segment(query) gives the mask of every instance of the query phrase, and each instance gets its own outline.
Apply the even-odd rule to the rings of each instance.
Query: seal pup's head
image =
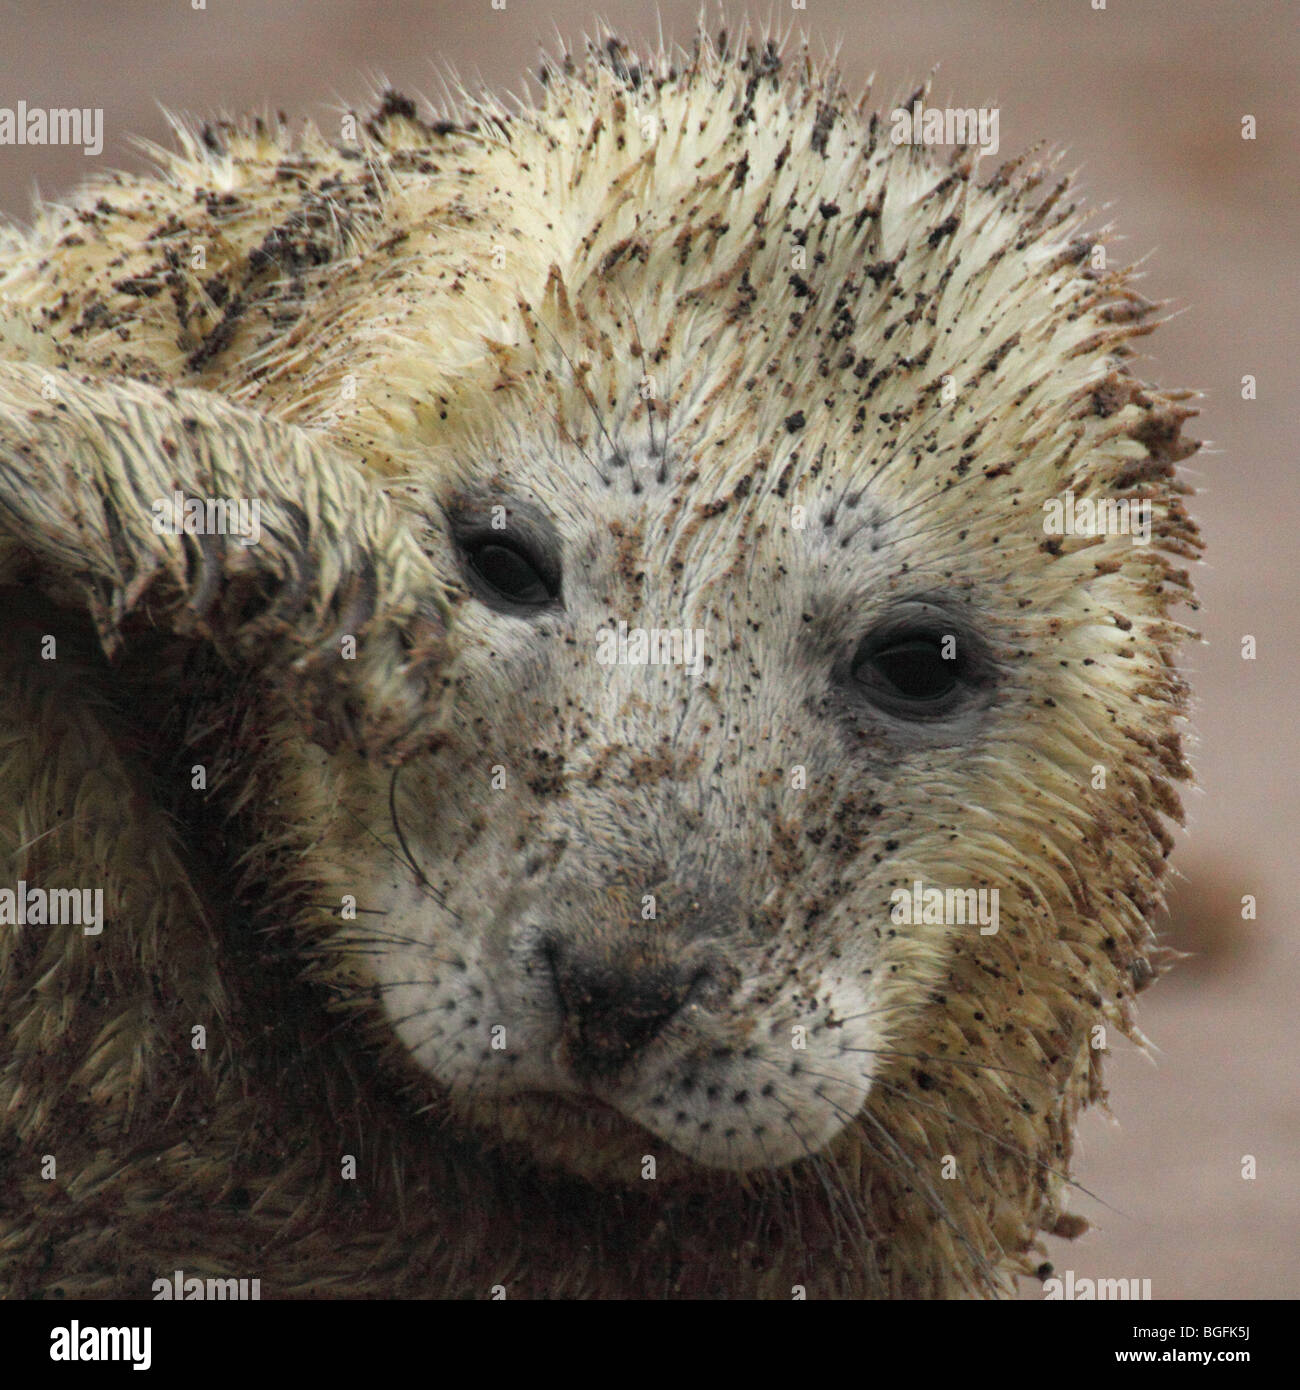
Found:
[[[705,45],[683,71],[599,53],[579,75],[552,72],[537,111],[478,110],[456,149],[464,224],[402,254],[401,330],[351,428],[381,442],[453,601],[458,657],[453,712],[439,749],[402,770],[392,803],[372,784],[355,808],[398,853],[378,861],[364,841],[338,851],[385,944],[372,966],[395,1031],[460,1113],[554,1163],[614,1182],[637,1183],[647,1153],[674,1177],[776,1170],[818,1154],[850,1167],[900,1166],[931,1192],[943,1155],[976,1151],[988,1189],[1053,1188],[1075,1104],[1097,1086],[1096,1026],[1130,1027],[1129,999],[1153,972],[1150,928],[1182,764],[1174,725],[1183,700],[1168,609],[1187,587],[1166,556],[1195,550],[1173,469],[1185,407],[1140,385],[1126,369],[1127,343],[1150,315],[1055,188],[1036,199],[1040,170],[984,169],[971,148],[941,160],[849,107],[834,84],[782,72],[772,48],[728,60]],[[395,159],[427,138],[409,119],[393,119],[381,132]]]

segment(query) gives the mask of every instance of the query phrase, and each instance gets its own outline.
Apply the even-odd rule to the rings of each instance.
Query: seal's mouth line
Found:
[[[639,1134],[674,1147],[641,1121],[631,1116],[613,1104],[586,1090],[571,1092],[528,1090],[500,1098],[498,1103],[505,1108],[516,1106],[523,1110],[531,1122],[543,1127],[549,1124],[561,1130],[568,1130],[577,1125],[611,1133],[619,1131]]]
[[[517,1102],[551,1105],[561,1110],[578,1115],[593,1117],[599,1116],[617,1120],[625,1124],[636,1124],[619,1109],[589,1091],[569,1092],[538,1090],[519,1091],[506,1098],[506,1103]]]

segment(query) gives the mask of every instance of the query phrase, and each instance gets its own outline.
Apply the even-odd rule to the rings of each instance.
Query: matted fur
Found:
[[[8,239],[0,266],[0,726],[0,881],[105,888],[105,931],[0,927],[0,1286],[9,1294],[141,1294],[172,1271],[262,1278],[263,1295],[753,1295],[952,1296],[1002,1294],[1037,1263],[1036,1233],[1080,1229],[1061,1204],[1078,1107],[1102,1098],[1098,1025],[1136,1037],[1131,1000],[1161,964],[1151,929],[1182,777],[1173,603],[1191,598],[1178,558],[1199,550],[1175,473],[1187,393],[1158,393],[1130,375],[1126,340],[1151,328],[1150,308],[1118,272],[1096,272],[1063,179],[1043,195],[1043,170],[892,146],[881,123],[803,56],[784,64],[775,46],[700,41],[691,54],[635,56],[615,41],[549,67],[537,106],[512,111],[480,98],[433,122],[393,95],[342,144],[258,122],[182,131],[153,178],[104,177]],[[675,867],[730,886],[736,919],[698,932],[768,942],[774,989],[809,972],[808,1024],[819,1038],[846,1024],[830,1000],[836,955],[870,949],[871,1041],[864,1108],[816,1156],[736,1175],[698,1164],[642,1127],[448,1094],[381,1006],[378,863],[410,894],[453,892],[419,837],[458,801],[473,722],[490,733],[482,760],[516,770],[521,826],[569,802],[609,864],[645,854],[635,828],[667,815]],[[508,489],[520,481],[568,527],[596,518],[579,563],[602,578],[611,615],[699,622],[716,635],[704,687],[646,686],[630,750],[590,711],[519,714],[506,665],[476,667],[478,620],[446,554],[442,513],[468,490]],[[1002,683],[972,742],[798,745],[791,708],[820,697],[771,653],[778,640],[833,649],[843,613],[926,592],[945,594],[983,625]],[[264,499],[270,526],[257,547],[152,533],[149,504],[176,491]],[[891,888],[952,877],[1001,892],[999,934],[889,926]],[[1044,537],[1042,502],[1063,492],[1152,502],[1154,539]],[[799,1019],[782,996],[745,1006],[776,1031]],[[796,796],[787,773],[806,760],[817,776]],[[363,917],[345,928],[336,909],[352,891]],[[703,824],[679,808],[707,786]]]

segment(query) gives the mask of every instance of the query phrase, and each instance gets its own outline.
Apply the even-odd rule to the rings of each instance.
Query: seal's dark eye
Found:
[[[528,604],[546,603],[552,596],[530,557],[510,545],[497,542],[483,544],[468,551],[467,559],[478,577],[504,597],[514,602]]]
[[[852,677],[865,694],[891,712],[904,716],[924,717],[946,713],[962,687],[965,664],[957,642],[951,634],[920,632],[904,632],[864,642],[855,657],[852,667]]]
[[[487,531],[461,538],[460,545],[467,574],[480,598],[492,605],[510,608],[533,608],[547,605],[559,596],[559,584],[555,566],[525,540],[515,535]]]
[[[528,500],[492,498],[454,498],[445,510],[449,532],[466,586],[479,601],[498,612],[520,619],[535,620],[562,609],[562,544],[553,522],[543,509]]]
[[[921,701],[941,700],[955,688],[958,682],[958,666],[955,657],[945,657],[941,641],[925,638],[911,638],[893,643],[872,653],[869,659],[876,673],[892,686],[895,693],[908,700]]]

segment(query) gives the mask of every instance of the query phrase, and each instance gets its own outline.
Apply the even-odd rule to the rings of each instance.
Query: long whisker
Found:
[[[996,1271],[955,1222],[942,1198],[915,1161],[905,1151],[884,1125],[867,1108],[857,1116],[850,1116],[850,1120],[858,1119],[874,1128],[900,1164],[915,1178],[920,1195],[954,1235],[971,1256],[990,1287],[997,1287]]]
[[[873,1083],[906,1100],[910,1106],[927,1110],[979,1135],[997,1147],[1031,1164],[1075,1190],[1084,1194],[1119,1215],[1126,1215],[1107,1203],[1096,1194],[1064,1172],[1055,1168],[1050,1164],[1007,1140],[1002,1139],[972,1121],[964,1119],[948,1108],[923,1101],[907,1088],[876,1078]]]
[[[572,379],[582,392],[591,410],[599,428],[609,444],[612,457],[620,457],[619,451],[608,431],[598,408],[585,381],[580,376],[571,358],[553,331],[540,317],[533,316],[533,321],[537,322],[549,335],[568,365]],[[612,480],[596,465],[579,445],[579,448],[589,465],[606,486],[612,486]]]
[[[407,863],[421,884],[433,894],[432,886],[415,860],[408,845],[398,819],[396,804],[396,793],[397,781],[402,765],[398,763],[393,770],[389,788],[389,807],[391,820]]]

